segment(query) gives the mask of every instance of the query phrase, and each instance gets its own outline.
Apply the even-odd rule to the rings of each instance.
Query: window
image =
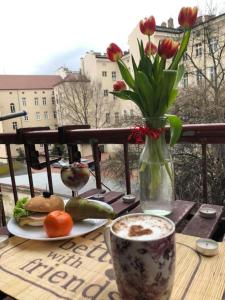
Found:
[[[15,131],[17,128],[17,122],[12,122],[12,126]]]
[[[28,115],[25,115],[24,118],[25,121],[28,121]]]
[[[44,146],[44,144],[40,144],[40,148],[43,148]]]
[[[45,91],[42,91],[43,94],[45,94]]]
[[[46,105],[47,101],[46,102],[46,97],[43,97],[42,100],[44,107]]]
[[[187,88],[188,86],[188,73],[185,73],[182,80],[183,88]]]
[[[197,70],[196,76],[197,84],[197,85],[201,85],[202,83],[203,76],[202,75],[202,70]]]
[[[108,90],[104,90],[103,93],[104,91],[104,96],[108,96]]]
[[[119,123],[119,113],[117,111],[115,114],[115,123]]]
[[[116,72],[114,71],[112,71],[112,80],[115,81],[116,81]]]
[[[22,94],[24,94],[24,91],[22,91]]]
[[[106,71],[102,71],[102,77],[107,77],[107,72]]]
[[[187,61],[188,59],[188,55],[186,51],[183,55],[183,61]]]
[[[26,104],[26,98],[22,98],[22,105],[25,106],[26,106],[27,102]]]
[[[12,94],[12,92],[9,92],[9,94]]]
[[[215,81],[216,74],[215,69],[215,67],[210,67],[209,70],[209,77],[212,82]]]
[[[55,102],[55,97],[52,97],[52,103],[54,106]]]
[[[106,123],[108,123],[109,125],[110,121],[110,113],[106,113]]]
[[[37,94],[36,90],[35,92],[34,90],[34,94]]]
[[[41,112],[36,112],[36,120],[41,120],[40,113]]]
[[[34,98],[34,102],[35,106],[38,106],[38,98]]]
[[[56,120],[57,116],[57,112],[55,110],[53,113],[53,116]]]
[[[15,111],[15,104],[14,103],[10,103],[10,109],[11,113],[14,113]]]
[[[196,57],[203,55],[202,54],[202,44],[201,43],[197,43],[196,45],[195,43],[195,51]]]
[[[54,95],[54,89],[52,92],[52,95]]]
[[[216,52],[218,49],[218,40],[216,38],[212,38],[210,41],[210,44],[212,52]]]
[[[48,120],[48,112],[46,110],[44,113],[44,119],[47,120]]]

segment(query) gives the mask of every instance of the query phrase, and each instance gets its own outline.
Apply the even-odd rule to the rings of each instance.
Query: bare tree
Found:
[[[105,113],[107,106],[103,94],[100,83],[92,82],[83,75],[79,74],[69,74],[58,86],[58,110],[60,114],[61,124],[80,124],[84,125],[89,124],[96,128],[103,127],[105,124]]]
[[[191,82],[195,85],[199,85],[204,94],[203,93],[204,106],[209,105],[213,102],[215,106],[217,122],[224,120],[224,111],[220,109],[224,101],[223,93],[225,86],[224,76],[225,76],[225,25],[225,16],[205,15],[200,23],[193,32],[187,53],[184,58],[188,75],[190,75]]]

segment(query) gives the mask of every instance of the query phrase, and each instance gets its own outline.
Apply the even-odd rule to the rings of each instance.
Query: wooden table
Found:
[[[216,218],[211,219],[207,219],[200,217],[199,212],[200,206],[197,210],[197,204],[196,202],[180,200],[176,200],[173,204],[173,213],[169,217],[176,225],[177,231],[185,234],[190,235],[201,237],[208,238],[212,237],[217,228],[223,212],[223,206],[213,205],[208,205],[217,211]],[[117,217],[129,213],[134,213],[141,212],[140,202],[137,198],[133,203],[129,204],[124,203],[122,198],[125,193],[112,191],[104,193],[106,191],[99,189],[92,189],[80,195],[91,199],[92,196],[103,193],[104,197],[103,201],[111,205],[116,213]],[[9,234],[6,228],[0,228],[0,234]],[[190,215],[194,213],[194,216]]]
[[[223,207],[215,205],[209,205],[217,211],[216,218],[210,219],[205,219],[199,216],[199,210],[196,203],[191,201],[175,200],[173,206],[174,204],[173,213],[168,217],[175,222],[177,231],[187,235],[209,238],[212,237],[217,228],[223,212]],[[104,193],[104,197],[103,201],[109,204],[113,207],[118,217],[124,214],[132,213],[141,212],[138,198],[132,204],[127,204],[123,202],[123,193],[111,191]],[[82,194],[82,196],[90,198],[94,195],[105,192],[103,190],[93,189]],[[0,292],[0,299],[13,299],[10,297],[6,297],[6,295]],[[0,229],[0,234],[7,233],[6,227],[5,229]]]
[[[197,208],[197,204],[196,202],[180,200],[176,200],[173,204],[173,213],[169,217],[176,224],[177,232],[180,232],[184,234],[201,237],[208,238],[212,237],[215,231],[217,230],[220,219],[221,219],[224,207],[216,205],[206,205],[212,207],[216,210],[216,218],[211,219],[207,219],[203,218],[199,215],[199,209],[202,207]],[[103,201],[109,204],[113,207],[119,217],[124,214],[141,212],[140,202],[137,198],[133,203],[129,204],[124,203],[122,198],[124,194],[120,192],[111,191],[104,194],[104,199]],[[88,197],[99,192],[99,190],[94,189],[82,194],[84,197]],[[191,215],[194,214],[194,216]]]

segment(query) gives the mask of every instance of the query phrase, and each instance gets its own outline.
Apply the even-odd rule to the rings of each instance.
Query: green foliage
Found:
[[[9,165],[7,164],[0,164],[0,176],[3,175],[8,175],[9,173]],[[24,169],[24,164],[19,161],[15,160],[14,159],[13,164],[14,171],[18,171]]]

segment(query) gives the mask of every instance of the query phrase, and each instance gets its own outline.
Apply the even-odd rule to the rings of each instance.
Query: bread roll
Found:
[[[28,210],[34,212],[50,212],[56,210],[64,210],[64,202],[62,198],[58,196],[54,195],[49,196],[51,197],[45,198],[44,196],[40,195],[32,198],[26,203],[24,207]]]

